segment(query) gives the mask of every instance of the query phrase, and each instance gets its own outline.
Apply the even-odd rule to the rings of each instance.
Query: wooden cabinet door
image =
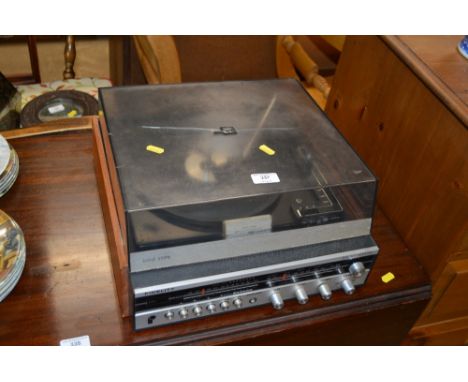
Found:
[[[424,340],[424,345],[437,346],[451,346],[468,345],[468,328],[463,328],[458,330],[429,337]]]
[[[418,322],[417,325],[423,325],[441,321],[454,319],[468,316],[468,260],[451,261],[442,273],[434,287],[434,293],[433,298]]]
[[[468,345],[468,316],[462,318],[440,322],[433,323],[413,328],[403,343],[406,345],[449,345],[453,346],[458,345]]]

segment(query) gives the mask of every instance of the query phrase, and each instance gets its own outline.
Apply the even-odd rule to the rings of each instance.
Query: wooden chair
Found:
[[[241,80],[271,78],[287,78],[293,77],[302,79],[306,89],[321,107],[325,109],[326,99],[330,90],[329,84],[319,73],[319,67],[301,45],[290,36],[142,36],[133,36],[133,40],[139,60],[147,82],[151,84],[190,82],[195,81]]]
[[[66,40],[64,54],[65,64],[65,68],[63,74],[63,80],[70,79],[75,79],[74,64],[76,56],[76,52],[75,37],[70,35],[65,38]]]
[[[41,82],[41,79],[39,67],[39,63],[37,49],[37,44],[35,36],[25,36],[27,41],[29,59],[31,68],[31,73],[19,73],[7,76],[7,79],[12,83],[16,85],[29,84],[37,83]],[[23,36],[7,36],[8,39],[17,38],[23,39]]]
[[[27,41],[29,58],[31,69],[31,73],[21,74],[15,74],[8,76],[8,80],[15,85],[21,85],[41,83],[41,78],[39,64],[39,60],[37,48],[37,41],[36,36],[26,36]],[[65,53],[64,52],[65,64],[65,69],[63,73],[63,79],[71,79],[75,78],[75,73],[73,69],[76,55],[75,38],[74,36],[66,36]]]

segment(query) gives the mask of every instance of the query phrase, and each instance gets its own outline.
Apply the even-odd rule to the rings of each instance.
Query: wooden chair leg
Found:
[[[76,56],[75,37],[73,36],[67,36],[66,38],[66,42],[64,54],[65,62],[65,69],[63,73],[63,79],[71,79],[75,78],[75,73],[73,68]]]
[[[318,74],[319,69],[317,64],[310,58],[301,45],[294,40],[291,36],[285,36],[282,43],[289,55],[294,65],[304,78],[307,85],[313,86],[319,90],[327,99],[330,91],[330,86],[324,77]]]
[[[32,71],[32,75],[34,79],[35,83],[40,83],[41,81],[39,66],[39,63],[37,49],[36,40],[35,36],[28,36],[28,46],[30,61],[30,63]]]

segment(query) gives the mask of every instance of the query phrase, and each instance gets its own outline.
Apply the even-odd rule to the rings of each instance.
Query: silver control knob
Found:
[[[295,295],[297,300],[299,304],[305,304],[307,303],[309,299],[307,294],[303,287],[299,285],[298,284],[295,288]]]
[[[363,263],[361,262],[355,262],[351,264],[349,268],[349,273],[350,271],[351,275],[355,277],[359,277],[363,275],[365,271],[365,267]]]
[[[180,310],[179,313],[180,317],[182,318],[186,318],[188,316],[188,312],[187,309],[184,308]]]
[[[240,308],[242,305],[242,300],[240,298],[236,298],[233,302],[233,303],[236,308]]]
[[[318,290],[320,295],[323,300],[329,300],[332,296],[332,292],[330,288],[327,283],[323,283],[319,285]]]
[[[282,298],[279,292],[277,291],[272,291],[270,295],[270,300],[274,308],[278,310],[282,309],[284,307],[284,303]]]
[[[354,293],[355,292],[355,288],[352,282],[348,279],[344,279],[341,283],[341,286],[344,292],[348,295],[350,295]]]
[[[202,310],[199,306],[195,306],[193,309],[193,313],[197,316],[200,316],[202,312]]]
[[[227,301],[223,301],[220,303],[220,307],[224,310],[227,310],[229,307],[229,303]]]
[[[207,309],[210,313],[214,313],[216,310],[216,306],[212,303],[210,303],[207,307]]]
[[[165,313],[165,315],[166,319],[171,320],[172,320],[172,319],[174,315],[175,314],[171,311],[169,311]]]

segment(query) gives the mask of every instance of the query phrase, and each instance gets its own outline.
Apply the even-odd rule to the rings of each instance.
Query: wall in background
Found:
[[[76,46],[77,54],[74,69],[77,77],[99,77],[110,78],[109,51],[109,38],[101,36],[84,36],[82,37],[77,37]],[[64,58],[65,36],[58,37],[54,36],[46,37],[38,37],[37,44],[40,70],[42,82],[54,81],[62,79],[62,75],[64,68]],[[31,72],[29,61],[27,43],[19,38],[7,39],[0,39],[0,71],[7,76],[16,74],[27,73]]]

